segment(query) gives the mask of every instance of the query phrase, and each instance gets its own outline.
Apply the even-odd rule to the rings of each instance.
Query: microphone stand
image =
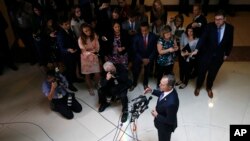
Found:
[[[132,132],[132,137],[134,141],[141,141],[138,139],[137,128],[137,120],[142,113],[147,109],[148,109],[148,105],[150,101],[152,98],[152,96],[150,96],[147,100],[147,97],[143,95],[141,95],[136,98],[132,100],[132,102],[135,101],[132,105],[131,107],[132,107],[130,111],[128,112],[131,113],[131,117],[129,123],[126,127],[121,136],[119,140],[117,140],[119,135],[122,130],[121,127],[122,127],[122,123],[121,126],[116,130],[119,130],[118,134],[115,134],[114,141],[120,141],[125,133],[128,127],[129,126],[130,126],[131,134]],[[120,118],[121,118],[120,116],[119,120],[120,122]]]

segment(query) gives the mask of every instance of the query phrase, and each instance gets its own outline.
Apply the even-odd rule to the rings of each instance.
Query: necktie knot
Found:
[[[162,92],[160,96],[159,101],[161,101],[164,97],[164,93]]]

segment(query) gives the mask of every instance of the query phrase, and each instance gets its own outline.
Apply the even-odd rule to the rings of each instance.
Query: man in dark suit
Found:
[[[205,16],[202,13],[202,8],[200,4],[194,4],[193,7],[193,21],[191,25],[192,25],[193,30],[196,37],[200,38],[203,31],[207,24],[207,20]],[[198,73],[198,64],[199,64],[197,59],[195,59],[194,62],[194,67],[192,71],[191,72],[191,76],[189,77],[193,78],[197,77]]]
[[[166,75],[164,76],[163,76],[159,85],[160,90],[154,90],[152,94],[158,97],[159,97],[155,109],[151,111],[152,116],[153,114],[154,120],[154,124],[158,131],[158,137],[159,141],[170,141],[171,137],[171,133],[176,129],[177,125],[177,114],[179,106],[179,100],[178,95],[175,89],[174,88],[175,83],[175,79],[173,75]],[[153,91],[149,88],[145,89],[145,93]]]
[[[72,30],[70,28],[70,23],[68,18],[66,17],[61,17],[60,21],[59,19],[59,24],[60,28],[58,32],[57,33],[56,41],[60,52],[60,58],[61,60],[64,64],[66,69],[65,71],[65,75],[69,83],[69,87],[68,88],[72,91],[77,91],[77,89],[73,84],[77,79],[76,75],[76,71],[77,61],[79,59],[80,55],[80,50],[78,46],[76,37]]]
[[[195,96],[198,96],[201,88],[205,79],[207,73],[207,76],[206,89],[210,98],[213,98],[213,94],[212,89],[213,83],[220,68],[224,61],[225,60],[226,60],[230,53],[233,45],[233,41],[234,27],[226,22],[226,19],[224,11],[219,10],[215,15],[215,21],[208,24],[205,29],[197,45],[196,51],[192,54],[196,54],[199,50],[199,60],[200,60],[198,76],[196,83]]]
[[[154,33],[150,32],[149,31],[149,26],[147,22],[145,22],[140,25],[141,32],[136,35],[133,39],[133,43],[132,45],[133,51],[133,55],[132,62],[133,62],[132,66],[133,80],[133,84],[129,91],[131,91],[136,87],[139,76],[140,74],[142,64],[144,68],[144,76],[143,85],[145,90],[148,86],[148,82],[150,71],[150,67],[151,67],[153,62],[155,59],[156,53],[157,37]]]
[[[193,15],[194,15],[193,19],[192,26],[197,37],[200,38],[201,35],[207,23],[207,19],[206,18],[202,13],[202,8],[200,4],[194,4],[193,7]]]
[[[103,112],[110,104],[111,103],[111,99],[116,100],[114,99],[118,98],[121,100],[122,106],[122,113],[121,122],[125,122],[127,121],[128,113],[128,100],[127,93],[128,89],[130,86],[130,82],[128,78],[128,71],[123,64],[115,64],[115,65],[111,62],[108,61],[103,64],[104,71],[100,82],[100,87],[98,91],[99,100],[100,106],[98,110],[99,112]]]

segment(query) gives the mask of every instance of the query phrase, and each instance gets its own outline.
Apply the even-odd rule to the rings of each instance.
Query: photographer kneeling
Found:
[[[122,115],[121,122],[126,122],[128,117],[128,102],[127,93],[128,89],[130,86],[131,82],[128,78],[128,71],[122,64],[118,64],[114,65],[112,62],[106,61],[103,66],[104,70],[100,83],[101,86],[99,90],[98,89],[99,103],[100,103],[99,112],[103,112],[110,104],[111,99],[115,99],[118,98],[121,100],[122,106],[122,110],[123,114]]]
[[[74,112],[78,113],[82,111],[82,107],[79,102],[75,99],[75,97],[74,93],[70,93],[67,91],[68,85],[68,83],[66,79],[62,74],[58,73],[57,73],[53,70],[49,70],[47,73],[46,79],[43,83],[42,88],[44,95],[49,98],[51,109],[54,111],[58,112],[64,117],[68,119],[72,119],[74,117],[73,112]]]

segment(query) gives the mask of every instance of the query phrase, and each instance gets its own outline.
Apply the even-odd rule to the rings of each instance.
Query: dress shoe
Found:
[[[175,86],[178,86],[182,84],[182,81],[179,81],[175,83]]]
[[[200,89],[196,88],[194,92],[194,95],[197,96],[199,95]]]
[[[121,118],[121,122],[123,123],[127,121],[128,115],[128,111],[124,111]]]
[[[184,89],[187,85],[183,83],[179,86],[179,89]]]
[[[209,98],[213,98],[213,93],[211,89],[206,89],[208,94]]]
[[[101,104],[98,110],[98,112],[102,112],[109,106],[111,105],[108,103],[103,103],[105,104]]]
[[[135,86],[133,84],[129,89],[130,92],[134,90]]]
[[[71,84],[71,85],[68,86],[68,89],[75,92],[78,91],[76,87]]]

